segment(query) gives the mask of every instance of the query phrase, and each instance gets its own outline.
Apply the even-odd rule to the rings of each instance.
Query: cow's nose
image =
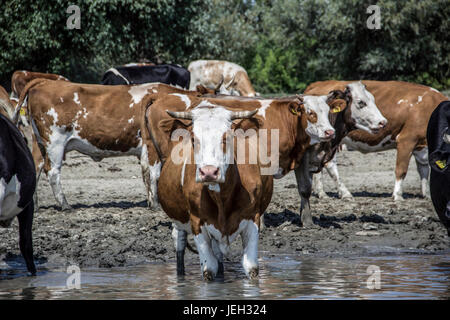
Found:
[[[386,120],[383,120],[379,122],[378,126],[381,130],[382,129],[386,126],[387,122]]]
[[[325,137],[328,138],[332,138],[334,136],[335,132],[334,130],[326,130],[325,133]]]
[[[217,180],[218,178],[219,170],[217,167],[209,165],[206,165],[199,169],[199,171],[200,177],[203,182],[212,182]]]

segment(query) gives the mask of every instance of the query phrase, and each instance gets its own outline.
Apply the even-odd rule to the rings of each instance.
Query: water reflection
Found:
[[[186,276],[180,277],[176,276],[175,263],[161,264],[151,264],[133,267],[104,269],[81,269],[81,289],[66,289],[66,281],[69,275],[63,269],[50,271],[40,270],[38,277],[26,277],[23,271],[0,270],[0,299],[190,299],[369,299],[448,299],[450,295],[450,255],[414,255],[371,257],[327,258],[304,255],[300,257],[262,253],[260,261],[260,278],[256,281],[247,280],[239,262],[225,264],[225,276],[209,283],[204,282],[200,276],[199,265],[186,265]],[[380,267],[380,290],[367,289],[367,268],[370,264]]]

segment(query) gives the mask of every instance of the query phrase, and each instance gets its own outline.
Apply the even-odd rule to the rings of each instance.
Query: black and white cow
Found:
[[[178,65],[172,64],[163,64],[159,65],[137,65],[121,66],[107,70],[104,75],[101,83],[104,85],[125,85],[136,84],[153,83],[158,82],[171,85],[179,86],[184,89],[189,89],[190,79],[190,72],[186,69]]]
[[[33,258],[32,235],[32,226],[34,210],[33,196],[36,186],[36,174],[35,167],[32,156],[26,143],[21,133],[7,117],[0,113],[0,227],[9,227],[13,219],[17,216],[19,223],[19,244],[20,250],[25,260],[28,271],[33,275],[37,274]]]
[[[431,167],[430,180],[430,193],[434,207],[440,219],[446,228],[450,237],[450,101],[444,101],[434,110],[429,120],[427,129],[428,157],[429,163]]]

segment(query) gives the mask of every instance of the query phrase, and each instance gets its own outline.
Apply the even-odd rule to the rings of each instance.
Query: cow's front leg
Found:
[[[402,183],[406,176],[411,156],[417,142],[415,137],[410,137],[405,134],[400,133],[397,137],[397,155],[395,173],[395,184],[393,193],[393,197],[395,201],[399,201],[403,200],[403,196]]]
[[[200,230],[202,231],[196,235],[194,235],[194,240],[196,244],[198,251],[200,260],[201,270],[204,279],[210,281],[214,279],[218,272],[218,261],[213,252],[211,244],[211,239],[207,231],[203,225]]]
[[[185,273],[184,257],[185,253],[185,249],[187,245],[187,233],[186,231],[179,228],[176,223],[173,223],[172,237],[173,237],[175,249],[176,250],[177,268],[177,275],[184,275]]]
[[[219,243],[216,239],[212,238],[211,240],[212,248],[214,254],[218,260],[218,271],[217,275],[219,276],[223,276],[224,274],[223,255],[222,251],[220,249]]]
[[[259,273],[258,256],[258,247],[259,229],[256,223],[249,220],[246,227],[243,230],[241,234],[243,246],[243,251],[242,264],[245,272],[247,276],[251,279],[256,279]]]
[[[428,187],[429,170],[430,170],[428,162],[428,148],[426,147],[420,150],[416,150],[413,152],[414,158],[415,156],[417,170],[419,174],[421,182],[421,186],[422,196],[426,198],[427,197],[429,196]]]
[[[308,152],[306,152],[304,157],[301,162],[300,166],[294,170],[296,178],[298,190],[301,197],[301,201],[300,214],[302,225],[305,227],[309,227],[313,225],[313,223],[309,200],[311,195],[312,189],[312,180],[311,173],[308,166],[309,160]]]

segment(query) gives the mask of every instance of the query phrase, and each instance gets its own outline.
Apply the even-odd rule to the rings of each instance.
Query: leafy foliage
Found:
[[[68,30],[65,23],[71,14],[65,11],[72,2],[65,0],[11,0],[4,5],[0,21],[0,84],[8,88],[13,71],[20,69],[63,74],[73,81],[97,83],[105,70],[113,66],[143,59],[158,59],[187,66],[193,59],[222,59],[236,62],[247,69],[258,92],[300,92],[312,81],[331,79],[396,79],[422,83],[440,89],[450,87],[450,45],[449,38],[450,8],[448,0],[379,0],[376,4],[381,8],[381,30],[367,29],[367,7],[373,2],[368,0],[231,0],[227,1],[213,0],[102,0],[78,1],[81,12],[81,29]]]

